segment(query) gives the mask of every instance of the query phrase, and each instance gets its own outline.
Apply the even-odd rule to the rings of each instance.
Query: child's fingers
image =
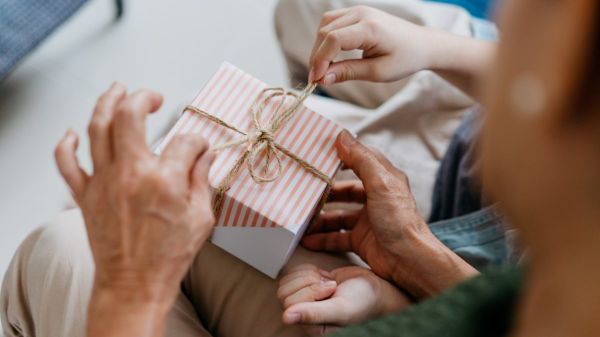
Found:
[[[330,297],[335,292],[337,285],[336,281],[330,280],[326,281],[313,283],[299,290],[283,299],[282,303],[285,309],[295,304],[304,302],[308,302],[319,301]]]
[[[312,264],[305,263],[299,265],[292,268],[284,275],[279,279],[279,287],[291,281],[292,279],[303,276],[307,273],[312,272],[319,273],[321,269]],[[328,275],[323,275],[326,276]]]
[[[284,303],[285,299],[304,288],[313,285],[323,285],[327,287],[332,284],[335,286],[335,281],[324,277],[319,272],[313,271],[307,272],[299,272],[295,273],[292,277],[285,282],[281,282],[277,294],[278,298]]]
[[[283,322],[286,324],[325,324],[344,325],[348,320],[348,316],[346,312],[346,305],[341,298],[334,298],[323,301],[300,303],[292,306],[286,310],[283,315]]]

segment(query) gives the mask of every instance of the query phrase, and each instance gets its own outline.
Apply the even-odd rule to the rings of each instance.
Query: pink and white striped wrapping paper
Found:
[[[326,183],[305,170],[297,163],[281,153],[282,169],[280,177],[276,181],[260,184],[254,182],[250,176],[245,165],[233,182],[223,201],[221,211],[217,218],[216,226],[227,227],[274,227],[281,226],[293,233],[298,232],[310,219],[326,187]],[[254,100],[267,85],[259,80],[228,63],[224,63],[193,101],[192,105],[220,118],[241,130],[250,131],[254,128],[249,110]],[[274,136],[276,141],[332,178],[340,166],[334,142],[342,127],[303,106],[297,112]],[[160,153],[173,136],[180,133],[201,133],[213,147],[237,139],[240,135],[210,121],[191,111],[186,111],[160,143],[156,152]],[[242,144],[237,146],[219,151],[209,174],[209,180],[212,187],[216,187],[230,170],[246,145]],[[265,120],[270,117],[279,101],[272,99],[260,116]],[[265,163],[262,159],[258,169]]]

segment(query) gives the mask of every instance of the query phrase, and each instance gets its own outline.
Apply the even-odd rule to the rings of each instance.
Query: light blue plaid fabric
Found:
[[[38,45],[62,23],[66,20],[88,0],[0,0],[0,80],[4,78],[19,62],[24,57]]]

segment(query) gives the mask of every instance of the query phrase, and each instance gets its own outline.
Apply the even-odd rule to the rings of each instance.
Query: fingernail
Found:
[[[343,130],[340,134],[339,139],[339,141],[342,146],[346,152],[347,152],[352,145],[356,142],[356,140],[347,130]]]
[[[324,77],[323,81],[324,85],[329,85],[334,84],[336,80],[336,76],[335,73],[327,73]]]
[[[295,324],[301,321],[301,314],[296,312],[285,313],[285,320],[287,324]]]
[[[308,79],[309,84],[315,81],[314,76],[314,71],[311,67],[311,71],[310,69]]]
[[[337,286],[337,285],[336,281],[331,280],[327,280],[325,281],[321,281],[321,285],[326,288],[332,288]]]

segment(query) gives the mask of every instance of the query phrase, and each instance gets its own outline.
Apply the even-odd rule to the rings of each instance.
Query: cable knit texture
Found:
[[[450,290],[436,298],[425,301],[406,310],[364,324],[343,329],[332,336],[336,337],[373,336],[381,337],[388,336],[415,337],[503,337],[508,336],[512,326],[523,278],[521,271],[514,267],[489,269],[481,275]]]

